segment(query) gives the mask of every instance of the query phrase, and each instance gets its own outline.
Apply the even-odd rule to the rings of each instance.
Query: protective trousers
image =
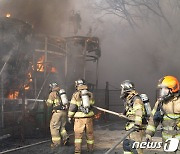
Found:
[[[61,140],[62,138],[64,143],[68,138],[68,135],[65,128],[67,117],[67,112],[63,110],[58,110],[54,112],[51,119],[50,124],[50,130],[52,138],[52,142],[57,145],[57,144],[61,144]]]
[[[93,129],[93,119],[91,118],[75,118],[74,128],[75,138],[75,153],[78,154],[76,153],[81,153],[81,149],[82,143],[83,132],[85,131],[86,136],[87,146],[88,151],[93,151],[94,140]]]
[[[129,139],[137,142],[141,142],[143,137],[144,131],[145,130],[138,130],[140,131],[136,131],[132,132],[129,136]],[[137,149],[136,150],[138,154],[143,154],[143,150],[139,148]],[[131,151],[124,151],[124,154],[133,154],[133,152]]]

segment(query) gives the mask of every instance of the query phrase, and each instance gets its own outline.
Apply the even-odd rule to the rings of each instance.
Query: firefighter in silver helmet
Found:
[[[162,127],[162,138],[163,144],[167,139],[174,138],[178,138],[176,139],[180,140],[180,95],[179,93],[180,87],[178,79],[173,76],[165,76],[159,80],[157,88],[157,100],[151,114],[146,131],[146,139],[147,141],[151,141],[156,131],[157,126],[161,123]]]
[[[94,103],[94,101],[93,94],[89,91],[87,86],[84,80],[82,79],[78,79],[80,80],[75,81],[75,86],[76,90],[72,97],[68,113],[69,121],[71,121],[73,117],[75,119],[74,124],[75,142],[74,140],[75,148],[75,154],[79,154],[81,153],[81,149],[83,133],[84,131],[86,134],[87,150],[90,152],[94,151],[93,150],[94,141],[93,126],[93,119],[94,113],[92,110],[92,106]]]
[[[60,146],[61,144],[68,145],[69,143],[69,138],[66,130],[65,127],[67,119],[67,115],[68,103],[69,105],[68,100],[64,89],[60,89],[60,88],[57,83],[51,83],[50,85],[49,83],[50,93],[47,102],[46,101],[47,106],[51,106],[53,107],[51,120],[50,123],[50,129],[52,140],[52,142],[51,147],[54,148]]]
[[[126,123],[125,130],[127,130],[127,131],[134,127],[135,131],[130,134],[127,139],[124,140],[123,144],[124,154],[137,154],[135,153],[141,154],[143,153],[142,149],[132,149],[132,143],[136,141],[139,142],[141,142],[143,137],[143,118],[145,114],[144,103],[143,103],[141,98],[135,90],[135,88],[134,83],[129,80],[126,80],[122,82],[120,86],[121,90],[120,98],[124,100],[125,104],[125,108],[124,115],[126,115],[129,119],[130,120]]]

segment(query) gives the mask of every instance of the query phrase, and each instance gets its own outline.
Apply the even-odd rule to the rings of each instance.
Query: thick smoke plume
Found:
[[[30,0],[26,1],[22,0],[13,0],[5,1],[1,0],[0,3],[1,16],[7,12],[11,12],[12,16],[26,21],[33,24],[36,32],[54,35],[68,36],[73,35],[71,25],[69,22],[69,18],[72,10],[79,11],[82,19],[81,25],[81,29],[76,35],[96,36],[100,38],[101,43],[102,55],[100,60],[99,73],[99,88],[104,88],[106,81],[118,89],[121,82],[126,79],[132,80],[140,93],[147,93],[153,102],[155,99],[156,86],[159,79],[165,75],[173,75],[180,79],[179,62],[180,55],[179,51],[180,45],[180,29],[179,25],[180,21],[180,6],[178,1],[159,0],[161,8],[161,10],[157,10],[158,7],[154,7],[155,12],[146,9],[145,13],[143,12],[144,8],[138,11],[132,8],[133,19],[131,24],[126,20],[112,13],[108,12],[101,7],[100,7],[103,1],[99,0],[94,0],[90,1],[84,0],[75,0],[71,1],[65,0],[50,0],[52,1],[44,0]],[[89,74],[95,70],[90,68]]]
[[[179,62],[180,55],[179,51],[180,45],[180,27],[178,26],[180,22],[180,8],[177,1],[158,0],[161,10],[156,9],[159,8],[152,5],[153,8],[159,15],[144,7],[137,15],[137,11],[133,8],[130,10],[132,14],[134,25],[130,25],[128,21],[120,17],[121,14],[117,15],[102,8],[102,3],[106,6],[105,1],[98,0],[100,1],[94,1],[81,3],[75,2],[75,8],[81,12],[82,12],[82,18],[85,26],[83,30],[88,31],[89,27],[92,27],[92,35],[95,35],[99,37],[101,41],[102,56],[100,61],[99,74],[99,79],[100,87],[104,87],[106,81],[109,81],[111,85],[113,85],[112,89],[119,88],[121,82],[126,79],[132,80],[135,84],[137,89],[140,93],[147,93],[150,97],[152,104],[154,104],[156,92],[156,86],[159,79],[166,75],[173,75],[180,79]],[[142,12],[144,8],[146,12]],[[117,1],[112,1],[110,2],[119,2]]]
[[[0,16],[4,16],[8,13],[10,13],[11,17],[20,19],[29,23],[33,25],[36,32],[38,33],[42,33],[54,35],[61,35],[62,30],[63,31],[62,27],[64,23],[67,19],[67,15],[69,14],[68,9],[70,5],[68,0],[25,0],[27,1],[21,0],[10,0],[6,1],[2,0],[0,2]]]

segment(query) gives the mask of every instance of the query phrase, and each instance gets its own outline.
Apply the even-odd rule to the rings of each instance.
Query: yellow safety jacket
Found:
[[[126,104],[125,108],[126,110],[125,115],[130,119],[129,122],[127,122],[125,129],[128,130],[132,128],[135,124],[141,127],[142,129],[143,127],[142,120],[145,114],[144,104],[139,96],[137,92],[133,91],[127,96],[126,100]]]
[[[86,114],[84,113],[80,110],[80,106],[82,105],[82,100],[80,96],[80,90],[82,89],[78,89],[78,91],[76,91],[73,95],[71,100],[69,109],[68,113],[68,117],[72,118],[72,117],[76,118],[80,118],[91,117],[95,114],[94,113],[92,110],[92,106],[94,103],[93,95],[90,91],[89,93],[90,99],[89,99],[91,107],[89,113]],[[84,84],[82,88],[84,89],[88,89],[87,88]]]
[[[169,138],[170,138],[174,137],[179,139],[180,141],[180,112],[178,113],[176,113],[176,111],[180,111],[180,106],[176,104],[179,103],[180,103],[180,98],[179,96],[175,96],[175,97],[165,102],[162,102],[162,105],[158,104],[161,103],[158,101],[156,102],[151,114],[146,131],[146,134],[149,134],[150,136],[154,136],[156,129],[160,122],[162,125],[162,137],[164,141]],[[161,113],[162,118],[161,121],[157,121],[156,118],[156,114],[159,110],[160,107],[162,115]]]

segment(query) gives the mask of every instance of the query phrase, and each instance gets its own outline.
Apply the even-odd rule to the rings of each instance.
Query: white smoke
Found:
[[[150,96],[150,99],[154,101],[155,99],[156,86],[159,79],[165,75],[173,75],[180,79],[179,74],[179,60],[180,56],[179,52],[180,44],[180,27],[178,26],[180,21],[179,14],[179,8],[173,3],[171,6],[167,5],[167,1],[161,1],[163,4],[162,9],[172,27],[172,29],[168,27],[165,21],[155,15],[151,14],[151,19],[147,20],[149,21],[136,20],[138,27],[135,27],[135,31],[133,31],[129,24],[124,20],[114,15],[103,15],[102,11],[97,11],[97,7],[93,8],[98,1],[94,1],[88,2],[84,0],[84,1],[80,3],[76,0],[74,3],[74,9],[79,10],[81,14],[83,22],[83,28],[80,34],[84,34],[85,35],[89,27],[92,27],[92,35],[100,38],[101,43],[102,55],[100,59],[99,74],[99,79],[100,87],[104,88],[106,80],[108,81],[113,85],[119,89],[120,82],[126,79],[130,79],[136,84],[137,90],[141,92],[146,93]]]

